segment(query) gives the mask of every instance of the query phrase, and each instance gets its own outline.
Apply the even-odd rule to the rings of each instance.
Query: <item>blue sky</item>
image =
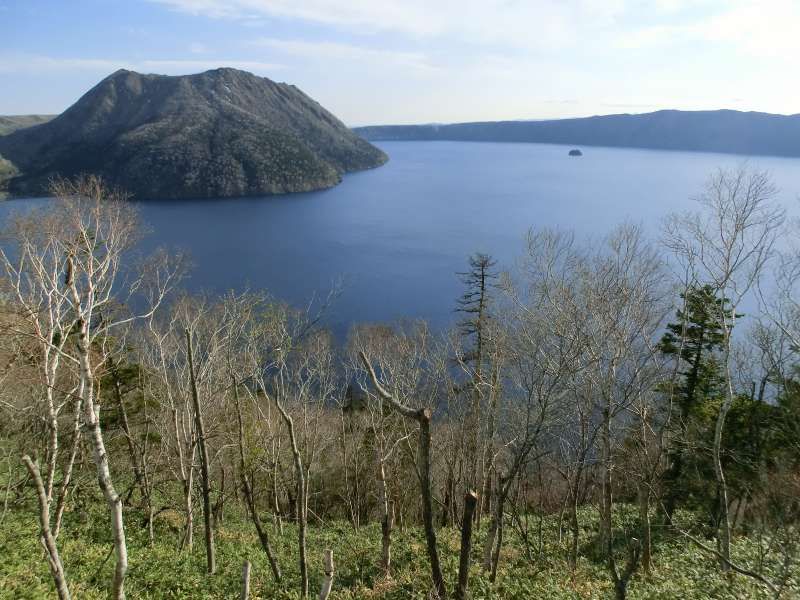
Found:
[[[147,72],[183,75],[220,66],[231,66],[297,85],[349,124],[437,122],[568,117],[625,112],[646,112],[663,108],[696,109],[730,108],[791,114],[800,113],[800,82],[796,62],[800,50],[800,0],[0,0],[0,114],[60,113],[103,77],[121,67]]]

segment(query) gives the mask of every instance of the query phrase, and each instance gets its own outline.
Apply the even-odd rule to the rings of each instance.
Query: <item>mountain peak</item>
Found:
[[[14,164],[20,174],[6,183],[10,193],[41,193],[49,178],[55,175],[70,177],[83,172],[95,173],[140,197],[161,198],[257,195],[317,189],[336,185],[344,172],[378,166],[387,160],[385,154],[349,130],[337,118],[292,85],[277,83],[241,70],[226,67],[185,76],[145,75],[121,68],[96,85],[63,114],[41,126],[0,137],[0,153]]]
[[[250,72],[232,67],[220,67],[208,70],[201,74],[209,75],[210,74],[215,74],[224,75],[231,74],[242,75],[250,77],[256,78],[257,76]]]

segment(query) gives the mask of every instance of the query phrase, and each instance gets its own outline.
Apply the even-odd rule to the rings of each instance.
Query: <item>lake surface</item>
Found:
[[[553,226],[575,230],[578,234],[600,236],[624,220],[640,224],[657,236],[660,219],[669,212],[693,207],[691,197],[701,191],[706,177],[718,167],[736,167],[746,159],[740,156],[588,147],[581,158],[567,157],[570,147],[557,145],[450,142],[379,142],[391,161],[377,169],[348,175],[338,187],[320,192],[256,198],[188,201],[150,201],[137,203],[152,232],[143,244],[148,248],[163,246],[188,250],[195,266],[185,287],[214,292],[247,287],[267,290],[274,296],[301,307],[315,296],[325,296],[337,280],[343,281],[343,291],[328,315],[327,322],[341,337],[352,322],[390,321],[405,317],[424,318],[437,328],[449,325],[457,318],[452,309],[463,288],[455,272],[466,270],[468,256],[478,250],[495,256],[501,268],[512,268],[523,250],[525,232],[531,227]],[[753,156],[747,163],[771,172],[783,202],[793,213],[800,197],[800,160]],[[0,217],[23,201],[0,202]]]

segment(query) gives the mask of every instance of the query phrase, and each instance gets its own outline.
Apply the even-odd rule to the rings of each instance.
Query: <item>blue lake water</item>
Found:
[[[456,273],[465,269],[468,256],[477,251],[493,254],[502,268],[511,268],[523,250],[524,236],[529,227],[554,226],[575,230],[579,235],[602,235],[622,221],[638,222],[656,236],[660,219],[669,212],[692,207],[691,197],[699,193],[708,174],[719,167],[735,167],[746,159],[729,155],[583,147],[584,157],[568,158],[569,147],[557,145],[448,142],[387,142],[378,144],[391,158],[382,168],[348,175],[340,185],[327,191],[271,197],[190,201],[151,201],[138,203],[152,234],[143,242],[146,248],[162,245],[189,251],[195,266],[185,287],[215,292],[248,287],[268,290],[274,296],[302,307],[314,296],[325,295],[337,279],[344,283],[343,292],[329,312],[327,323],[341,336],[352,322],[396,320],[405,317],[423,317],[439,328],[454,321],[453,305],[463,289]],[[780,191],[780,200],[793,212],[800,196],[800,160],[754,156],[746,160],[753,167],[769,170]],[[0,217],[23,201],[0,202]]]

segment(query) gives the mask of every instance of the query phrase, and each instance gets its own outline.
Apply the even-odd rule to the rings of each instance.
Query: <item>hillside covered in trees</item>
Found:
[[[482,122],[449,124],[368,126],[356,128],[356,132],[371,141],[414,140],[488,141],[493,142],[524,142],[710,152],[750,155],[800,156],[800,115],[786,115],[728,110],[702,111],[661,110],[656,112],[639,114],[621,114],[551,120]]]
[[[221,68],[194,75],[166,76],[119,70],[102,80],[62,114],[40,125],[25,128],[0,137],[0,155],[13,164],[15,172],[0,178],[0,188],[13,195],[40,195],[46,193],[51,178],[96,173],[138,198],[196,198],[259,195],[315,190],[335,186],[344,173],[379,166],[388,159],[384,153],[349,130],[337,118],[296,87],[231,68]]]
[[[487,254],[465,257],[464,294],[453,301],[460,323],[450,332],[431,331],[423,321],[355,325],[343,343],[331,338],[316,311],[287,307],[260,291],[198,297],[180,291],[187,258],[167,251],[132,261],[142,227],[134,206],[96,177],[54,183],[52,203],[20,213],[4,225],[0,258],[0,555],[0,597],[10,598],[201,598],[640,598],[792,598],[800,595],[800,389],[798,377],[800,256],[792,243],[799,231],[786,217],[768,174],[745,168],[711,174],[693,212],[671,215],[654,238],[625,223],[591,244],[566,231],[530,229],[517,269],[506,272]]]
[[[53,118],[51,115],[13,115],[9,116],[0,116],[0,136],[8,134],[20,129],[43,123]],[[3,191],[3,182],[8,180],[17,174],[17,169],[11,162],[5,159],[0,154],[0,200],[5,194]]]

